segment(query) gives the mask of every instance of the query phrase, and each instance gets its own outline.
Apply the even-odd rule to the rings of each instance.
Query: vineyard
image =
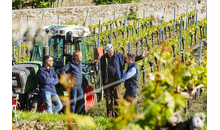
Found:
[[[85,41],[87,45],[95,42],[99,46],[104,46],[109,43],[114,46],[114,51],[124,54],[131,53],[138,55],[147,52],[151,54],[142,60],[137,62],[138,67],[140,71],[139,80],[138,104],[139,114],[135,114],[135,107],[134,103],[129,104],[127,101],[121,100],[120,115],[115,118],[106,118],[105,113],[105,101],[102,101],[89,111],[87,115],[78,115],[67,113],[62,113],[55,115],[17,111],[18,115],[19,129],[24,129],[26,124],[31,124],[37,129],[115,129],[113,130],[127,129],[136,130],[167,129],[171,128],[175,129],[182,128],[181,123],[190,119],[190,117],[181,121],[173,120],[174,115],[179,112],[184,116],[190,109],[193,103],[200,100],[200,95],[203,96],[207,88],[207,17],[201,21],[197,21],[197,14],[195,11],[189,12],[186,8],[186,13],[181,14],[179,18],[175,18],[175,8],[174,11],[174,19],[167,22],[162,22],[157,26],[153,25],[153,21],[152,17],[148,17],[138,18],[134,15],[132,16],[125,13],[123,17],[119,17],[104,23],[99,22],[97,25],[90,25],[88,26],[93,35]],[[18,62],[23,62],[28,61],[29,56],[25,55],[27,48],[24,44],[21,47],[22,52],[13,50],[14,58]],[[78,24],[75,22],[71,21],[63,24],[66,25]],[[89,51],[87,58],[92,60],[93,58]],[[15,58],[18,57],[22,53],[23,58],[19,59]],[[15,118],[13,113],[13,123],[15,123]],[[122,94],[124,94],[125,89],[123,88]],[[51,122],[46,124],[41,122]],[[207,121],[207,117],[205,117],[206,123]],[[34,125],[31,121],[35,121]],[[208,129],[204,127],[203,129]]]

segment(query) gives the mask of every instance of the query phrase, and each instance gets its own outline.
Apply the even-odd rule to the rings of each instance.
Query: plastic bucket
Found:
[[[85,109],[89,110],[90,109],[94,106],[95,102],[95,98],[96,94],[94,93],[89,93],[95,90],[93,86],[91,85],[90,85],[86,88],[85,95]]]

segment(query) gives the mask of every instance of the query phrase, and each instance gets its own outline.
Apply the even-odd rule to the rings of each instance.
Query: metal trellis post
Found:
[[[201,60],[201,56],[202,46],[202,42],[200,42],[199,45],[199,55],[198,64],[200,67]]]
[[[186,11],[186,30],[188,27],[188,6],[187,4]]]
[[[159,25],[159,41],[161,41],[161,22]]]
[[[20,59],[20,57],[21,45],[19,43],[18,50],[18,59]]]
[[[197,12],[196,14],[196,27],[197,25]]]
[[[91,24],[91,14],[90,16],[90,26]]]
[[[98,37],[98,46],[99,48],[100,40],[100,32],[101,24],[101,20],[99,20],[99,24]]]
[[[113,22],[115,19],[115,8],[114,10],[113,17]],[[113,30],[114,28],[114,22],[113,24]]]
[[[180,24],[180,47],[181,57],[182,55],[182,19],[181,17]]]
[[[126,29],[126,12],[124,15],[124,30]],[[125,33],[124,35],[124,40],[125,38]],[[124,32],[125,32],[126,31],[124,31]]]
[[[13,59],[15,59],[15,46],[13,46]]]
[[[57,23],[59,26],[59,13],[57,19]]]
[[[139,40],[138,38],[137,45],[137,54],[139,54]],[[138,34],[139,36],[140,26],[140,20],[138,20]]]
[[[207,6],[206,8],[206,22],[207,20]],[[206,36],[207,34],[207,23],[206,25]]]
[[[112,29],[111,27],[110,38],[110,44],[112,44]]]
[[[128,53],[131,53],[131,43],[128,43]]]
[[[202,42],[200,42],[199,45],[199,55],[198,64],[200,67],[201,63],[201,59],[202,47]],[[198,87],[197,92],[197,100],[199,100],[200,90]]]
[[[161,21],[159,24],[159,43],[161,40]],[[162,62],[160,62],[160,72],[162,69]]]

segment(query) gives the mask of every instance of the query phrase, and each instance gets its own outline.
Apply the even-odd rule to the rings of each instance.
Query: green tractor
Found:
[[[83,59],[82,60],[83,65],[86,66],[94,60],[99,60],[103,53],[103,47],[96,47],[96,43],[94,38],[91,34],[89,29],[85,27],[78,26],[72,25],[53,25],[44,28],[48,36],[47,37],[46,43],[35,39],[34,41],[34,45],[30,58],[29,62],[21,63],[16,64],[12,66],[12,97],[15,102],[16,100],[17,109],[24,110],[28,110],[39,111],[39,108],[42,106],[43,102],[39,95],[38,96],[39,90],[38,84],[37,73],[38,69],[42,66],[42,60],[44,55],[52,55],[54,62],[53,66],[59,77],[60,75],[60,69],[68,62],[72,59],[72,55],[75,50],[78,50],[82,52]],[[101,87],[100,79],[100,62],[93,67],[88,73],[83,73],[83,81],[82,87],[85,94],[85,110],[89,110],[94,104],[94,103],[103,99],[103,90],[98,93],[94,93],[88,96],[86,94],[92,91]],[[65,88],[61,84],[57,83],[56,87],[58,95],[62,95],[66,96]],[[38,34],[36,32],[35,38]]]

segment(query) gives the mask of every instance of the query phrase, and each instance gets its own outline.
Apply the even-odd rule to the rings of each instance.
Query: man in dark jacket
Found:
[[[56,92],[56,90],[55,86],[58,82],[58,77],[54,69],[52,68],[53,64],[53,58],[51,56],[47,55],[48,56],[44,56],[43,61],[43,66],[39,69],[37,74],[38,78],[39,86],[40,90],[39,94],[41,98],[42,98],[46,108],[46,111],[52,114],[56,113],[62,109],[62,104]],[[53,103],[55,107],[52,108],[52,103]]]
[[[103,85],[105,85],[114,82],[118,80],[121,80],[124,72],[125,63],[124,60],[125,56],[120,53],[114,52],[113,47],[110,43],[105,46],[105,50],[108,52],[102,56],[101,59],[101,67],[102,81]],[[113,116],[117,117],[119,113],[118,114],[118,109],[114,109],[113,106],[113,97],[114,99],[114,105],[118,106],[119,105],[119,101],[121,94],[122,86],[121,84],[117,84],[115,85],[110,87],[104,90],[106,100],[107,114],[108,117],[113,117]],[[140,60],[150,54],[144,54],[144,52],[141,56],[137,56],[136,59],[136,61]]]
[[[83,95],[83,90],[81,86],[82,84],[82,71],[84,72],[88,72],[92,67],[93,64],[97,63],[97,59],[86,68],[82,65],[82,53],[79,51],[75,51],[73,54],[73,59],[69,62],[61,69],[61,73],[64,74],[68,73],[66,72],[71,72],[72,76],[72,77],[76,77],[76,85],[71,89],[71,93],[70,97],[71,101],[72,99],[74,100],[71,104],[71,112],[79,114],[81,114],[82,110],[83,107],[85,103],[84,98],[79,100],[78,103],[78,108],[76,108],[76,103],[77,97],[79,97]]]

